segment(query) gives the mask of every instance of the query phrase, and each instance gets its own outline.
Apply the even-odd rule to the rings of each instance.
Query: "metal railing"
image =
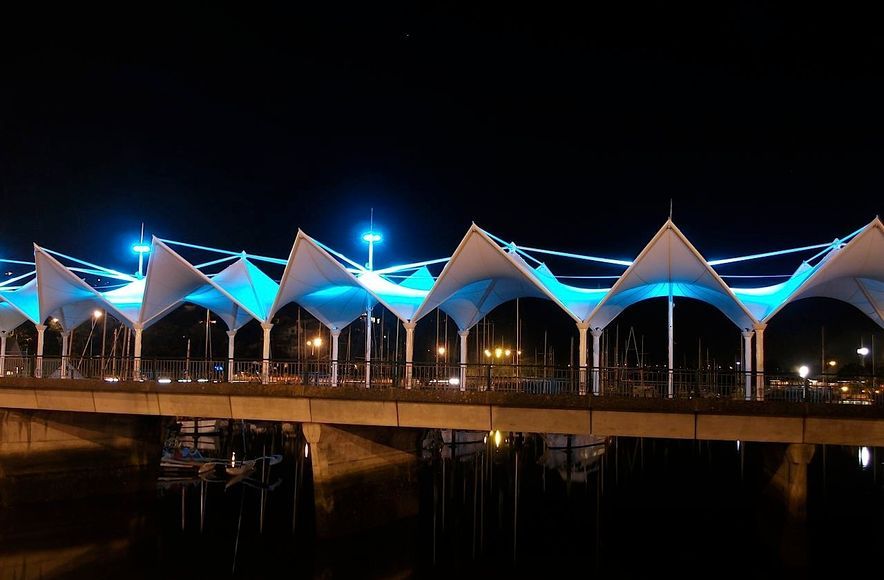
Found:
[[[884,378],[871,376],[845,377],[826,375],[802,378],[795,374],[754,373],[717,369],[696,370],[637,367],[566,368],[540,365],[421,363],[407,365],[403,362],[371,361],[369,387],[389,388],[516,393],[543,395],[575,394],[613,398],[759,400],[799,403],[828,403],[884,406]],[[366,364],[364,360],[331,362],[323,361],[235,360],[231,370],[227,360],[160,359],[100,358],[4,356],[2,360],[2,376],[65,379],[98,379],[110,382],[126,380],[155,381],[162,384],[170,383],[207,382],[268,383],[328,387],[364,388],[366,384]]]

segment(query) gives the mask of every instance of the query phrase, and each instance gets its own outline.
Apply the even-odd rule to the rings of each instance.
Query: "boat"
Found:
[[[227,426],[227,421],[222,419],[209,419],[202,418],[198,419],[178,419],[177,423],[179,427],[179,432],[183,434],[212,434],[222,432]]]

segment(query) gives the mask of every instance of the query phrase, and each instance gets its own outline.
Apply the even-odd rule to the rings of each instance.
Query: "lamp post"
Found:
[[[139,242],[135,244],[133,244],[132,249],[138,256],[138,270],[137,275],[138,279],[143,279],[143,269],[144,255],[150,253],[151,249],[150,245],[144,243],[144,225],[142,222],[141,229],[141,234]]]
[[[802,365],[799,369],[799,375],[801,378],[803,383],[802,388],[802,400],[806,400],[806,393],[809,380],[808,381],[809,370],[808,366]]]
[[[870,348],[862,346],[855,351],[860,357],[860,363],[862,368],[865,369],[865,358],[870,352]]]

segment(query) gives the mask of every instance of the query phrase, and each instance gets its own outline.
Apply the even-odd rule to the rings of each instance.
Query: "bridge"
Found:
[[[678,373],[675,382],[679,387],[672,398],[667,395],[668,372],[658,373],[639,385],[634,380],[640,369],[588,369],[600,375],[600,395],[581,391],[579,373],[545,369],[550,378],[528,377],[529,369],[505,368],[506,376],[488,364],[469,369],[468,389],[445,382],[416,381],[414,377],[428,375],[422,367],[406,385],[402,365],[380,365],[369,388],[357,380],[335,386],[321,382],[323,373],[311,366],[300,375],[288,374],[268,384],[213,381],[189,378],[170,381],[81,379],[17,376],[0,377],[0,409],[154,416],[187,416],[344,425],[554,433],[709,440],[884,446],[884,407],[880,388],[872,389],[868,378],[850,382],[802,384],[767,375],[765,400],[744,400],[741,377],[732,375],[714,385]],[[844,389],[858,392],[854,399]]]

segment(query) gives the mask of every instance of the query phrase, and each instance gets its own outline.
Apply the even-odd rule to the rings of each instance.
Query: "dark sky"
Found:
[[[82,7],[31,6],[32,12],[0,14],[0,206],[3,218],[0,256],[28,258],[31,242],[131,272],[137,267],[129,248],[141,223],[161,237],[285,257],[297,228],[356,258],[365,256],[359,240],[371,208],[387,239],[375,255],[378,264],[449,256],[472,221],[510,241],[571,251],[633,258],[665,220],[673,199],[675,221],[709,259],[828,241],[866,225],[882,209],[884,172],[884,38],[876,15],[837,4],[822,7],[747,2],[570,3],[304,2],[226,7],[196,2],[84,11]],[[695,337],[719,336],[723,358],[740,344],[724,318],[711,329],[703,325],[711,308],[700,305],[693,334],[679,331],[684,352],[695,352]],[[874,324],[842,306],[825,314],[836,321],[852,314],[845,352]],[[795,307],[785,328],[798,328],[812,351],[820,320],[801,327],[808,310]],[[665,312],[653,303],[622,315],[622,330]],[[654,329],[659,343],[664,322],[648,324]],[[538,315],[535,342],[547,315]],[[797,258],[778,271],[789,274]]]
[[[881,211],[884,137],[882,39],[876,19],[858,10],[754,3],[590,3],[579,9],[564,3],[361,3],[353,5],[320,2],[225,8],[209,3],[64,13],[49,5],[1,18],[3,86],[0,96],[0,181],[4,222],[0,245],[4,255],[27,257],[31,241],[110,265],[134,268],[127,246],[142,220],[159,236],[285,257],[297,227],[350,255],[364,252],[356,238],[371,206],[388,239],[378,253],[378,262],[448,256],[471,222],[525,244],[632,258],[665,220],[672,197],[676,222],[709,258],[826,241],[862,226]]]

